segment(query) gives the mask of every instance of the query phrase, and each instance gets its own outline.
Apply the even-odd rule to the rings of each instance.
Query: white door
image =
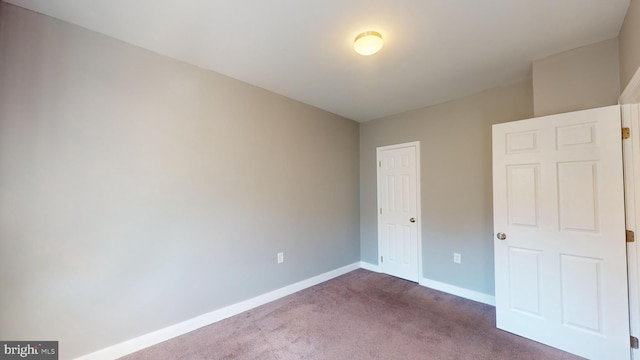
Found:
[[[628,359],[630,355],[627,286],[620,110],[619,105],[508,123],[493,126],[494,243],[497,328],[591,359]]]
[[[378,227],[380,266],[382,272],[418,283],[420,277],[419,254],[420,249],[419,238],[420,229],[419,224],[419,142],[383,147],[377,149],[378,170],[377,174],[378,198]]]

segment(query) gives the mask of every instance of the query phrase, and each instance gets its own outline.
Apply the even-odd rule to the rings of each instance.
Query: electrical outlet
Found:
[[[283,252],[279,252],[278,254],[277,252],[277,263],[283,263],[284,261],[284,256]]]
[[[453,259],[454,263],[459,263],[457,264],[461,263],[461,254],[459,253],[454,253]]]

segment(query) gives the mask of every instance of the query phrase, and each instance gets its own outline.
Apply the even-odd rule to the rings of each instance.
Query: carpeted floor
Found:
[[[130,355],[122,359],[326,359],[335,360],[374,359],[471,359],[475,360],[582,359],[572,355],[508,333],[495,328],[495,311],[493,307],[430,289],[390,276],[359,269],[316,286]]]

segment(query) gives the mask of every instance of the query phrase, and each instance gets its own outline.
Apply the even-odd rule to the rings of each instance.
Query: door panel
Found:
[[[507,182],[509,198],[508,210],[509,224],[513,226],[532,226],[534,227],[538,225],[539,167],[537,164],[526,164],[528,165],[507,166],[507,173],[508,178]]]
[[[497,326],[502,329],[592,359],[629,359],[629,339],[622,168],[620,111],[618,106],[602,108],[494,125],[493,136],[494,231],[506,233],[506,240],[494,239],[496,290],[496,308]]]
[[[416,282],[419,280],[419,276],[418,209],[418,143],[412,143],[380,148],[377,152],[378,168],[378,208],[380,266],[382,272]]]
[[[602,260],[578,256],[566,255],[561,255],[563,324],[568,326],[598,334],[602,334],[601,322],[600,318],[602,313],[601,304],[599,300],[603,296],[601,286],[602,282],[601,275]]]
[[[541,287],[540,260],[540,251],[511,247],[509,251],[510,276],[509,293],[511,308],[514,311],[520,311],[535,316],[541,316],[541,297],[542,291]]]
[[[573,231],[598,232],[598,208],[597,203],[598,193],[597,184],[598,162],[589,161],[583,162],[558,163],[558,179],[559,211],[560,231]]]

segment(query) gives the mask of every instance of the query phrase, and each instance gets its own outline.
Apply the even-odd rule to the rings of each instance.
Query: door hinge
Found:
[[[383,261],[383,256],[381,256],[381,264]]]
[[[636,349],[640,348],[639,347],[639,342],[638,338],[634,336],[630,336],[630,342],[631,348]]]
[[[379,161],[379,167],[381,167],[381,161]]]
[[[379,209],[379,214],[382,214],[382,208]]]
[[[630,230],[626,230],[626,242],[633,242],[635,241],[634,236],[634,232]]]
[[[623,127],[622,130],[622,139],[628,139],[630,136],[630,128],[626,127]]]

